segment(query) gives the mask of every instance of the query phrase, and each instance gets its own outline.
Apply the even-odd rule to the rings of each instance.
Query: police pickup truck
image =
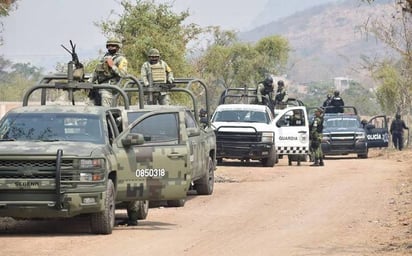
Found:
[[[309,132],[308,115],[304,106],[296,106],[278,110],[276,118],[268,106],[254,104],[256,96],[255,89],[240,89],[235,89],[230,93],[226,92],[221,96],[220,104],[216,109],[212,117],[212,126],[215,130],[217,147],[217,157],[218,163],[222,162],[224,158],[244,160],[260,160],[265,167],[273,167],[283,155],[294,155],[305,156],[309,154]],[[230,102],[235,102],[235,104],[226,104],[228,98],[235,98]]]
[[[180,133],[170,140],[169,145],[158,148],[148,141],[142,133],[141,125],[144,119],[150,118],[153,114],[148,114],[127,125],[127,110],[130,106],[127,94],[117,86],[106,84],[93,84],[74,80],[69,68],[69,73],[44,77],[38,84],[28,89],[23,99],[23,106],[9,111],[0,121],[0,217],[11,217],[19,219],[35,219],[68,218],[80,215],[89,215],[91,232],[98,234],[111,234],[115,221],[115,209],[117,203],[134,201],[159,200],[177,200],[184,199],[191,184],[193,172],[191,166],[192,156],[188,142],[190,135],[182,132],[185,124],[182,112],[165,114],[175,120]],[[76,97],[84,91],[97,90],[111,90],[121,97],[124,107],[89,106],[77,101]],[[70,99],[65,105],[56,105],[48,101],[55,91],[67,93]],[[29,105],[29,99],[34,98],[39,91],[41,104]]]
[[[368,149],[376,147],[388,147],[389,137],[388,126],[386,116],[382,115],[372,117],[370,120],[361,120],[356,108],[352,106],[344,106],[338,111],[328,111],[327,107],[323,119],[323,127],[321,147],[324,155],[340,155],[357,154],[357,158],[368,158]]]

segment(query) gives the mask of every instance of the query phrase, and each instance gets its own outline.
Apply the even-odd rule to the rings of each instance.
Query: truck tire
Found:
[[[366,149],[366,152],[361,154],[358,154],[357,157],[360,158],[364,159],[368,158],[368,149]]]
[[[147,200],[143,200],[145,201],[138,201],[138,220],[143,220],[147,218],[149,210],[149,201]]]
[[[183,207],[185,205],[186,199],[180,199],[178,200],[167,200],[167,205],[170,207]]]
[[[115,189],[112,180],[109,179],[107,183],[106,196],[104,203],[104,211],[97,213],[91,214],[91,232],[95,234],[111,234],[114,226],[115,220]]]
[[[275,150],[272,146],[272,151],[271,149],[270,154],[268,158],[264,158],[262,159],[262,163],[264,167],[273,167],[275,164],[277,160],[277,155]]]
[[[209,155],[209,159],[206,174],[200,179],[195,182],[195,189],[199,195],[210,195],[213,193],[214,185],[214,171],[215,169],[214,162],[210,156]]]

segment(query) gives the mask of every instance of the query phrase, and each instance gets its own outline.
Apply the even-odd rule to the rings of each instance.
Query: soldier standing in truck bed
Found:
[[[164,84],[166,83],[173,84],[174,80],[172,69],[170,67],[165,61],[160,59],[160,54],[159,49],[153,48],[148,51],[148,60],[142,65],[141,70],[141,76],[143,80],[144,86],[148,87],[154,84]],[[165,92],[160,92],[153,95],[153,102],[147,102],[151,104],[169,105],[170,101],[169,93]]]
[[[118,38],[112,38],[106,41],[106,45],[107,51],[96,67],[91,79],[93,83],[103,84],[101,83],[117,84],[121,78],[127,75],[127,70],[128,62],[125,56],[120,53],[120,49],[122,45]],[[98,91],[91,91],[89,94],[89,98],[94,101],[95,105],[111,106],[113,97],[112,92],[105,90]]]

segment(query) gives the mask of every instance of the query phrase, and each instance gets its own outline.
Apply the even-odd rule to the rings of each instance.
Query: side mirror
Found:
[[[187,129],[188,135],[188,137],[199,136],[200,134],[200,130],[197,128],[189,128]]]
[[[142,134],[134,133],[129,133],[125,138],[121,140],[123,146],[125,147],[129,147],[133,145],[140,145],[144,144],[144,137]]]

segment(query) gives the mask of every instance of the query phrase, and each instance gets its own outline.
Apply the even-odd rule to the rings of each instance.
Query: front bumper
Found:
[[[256,160],[269,157],[272,152],[273,147],[273,143],[221,143],[217,142],[217,153],[216,157],[219,158],[245,159],[256,159]]]

